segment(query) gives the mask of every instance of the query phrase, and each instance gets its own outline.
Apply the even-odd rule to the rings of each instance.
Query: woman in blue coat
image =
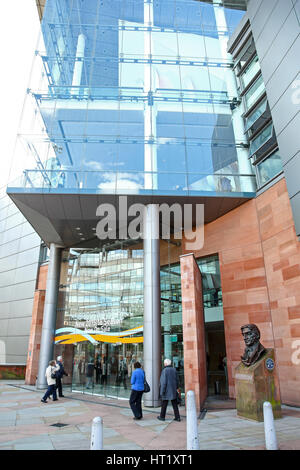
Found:
[[[138,362],[134,362],[134,370],[131,377],[131,384],[132,388],[129,402],[131,408],[134,415],[133,419],[137,420],[142,419],[142,407],[141,403],[142,397],[144,390],[144,386],[145,374],[141,367],[141,364]]]

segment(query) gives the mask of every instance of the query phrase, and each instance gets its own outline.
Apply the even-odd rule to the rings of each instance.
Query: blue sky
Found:
[[[38,38],[39,28],[39,20],[35,0],[12,0],[6,1],[2,0],[0,3],[0,52],[1,70],[0,79],[1,101],[0,126],[1,147],[0,160],[0,188],[6,185],[8,177],[10,164],[13,155],[14,147],[23,105],[29,81],[31,67]]]

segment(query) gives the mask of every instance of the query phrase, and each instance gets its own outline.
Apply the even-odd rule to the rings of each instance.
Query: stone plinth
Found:
[[[281,418],[281,406],[276,363],[274,353],[274,349],[267,349],[266,352],[258,362],[251,366],[247,367],[241,362],[235,369],[236,406],[238,416],[258,421],[263,421],[263,403],[268,400],[272,405],[274,419]]]

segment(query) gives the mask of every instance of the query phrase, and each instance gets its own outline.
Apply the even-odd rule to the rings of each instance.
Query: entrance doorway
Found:
[[[78,391],[86,393],[96,394],[127,399],[129,398],[131,389],[130,381],[133,370],[133,365],[136,361],[142,362],[143,349],[142,344],[117,344],[101,343],[94,345],[87,343],[82,343],[75,346],[74,357],[72,387],[72,391]]]
[[[197,259],[197,263],[201,272],[202,280],[204,311],[206,357],[207,373],[207,390],[208,396],[212,396],[221,397],[228,396],[228,382],[227,369],[226,348],[224,326],[224,320],[222,296],[221,282],[219,260],[217,255],[213,255],[208,257]]]
[[[224,328],[224,321],[218,321],[216,322],[207,322],[205,326],[206,352],[207,356],[207,378],[208,396],[216,395],[221,396],[228,396],[227,364]]]

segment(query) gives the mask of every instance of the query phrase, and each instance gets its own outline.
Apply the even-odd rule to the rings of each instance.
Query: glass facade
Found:
[[[24,109],[21,132],[17,143],[12,173],[20,176],[10,187],[20,187],[27,193],[59,194],[62,202],[65,194],[130,195],[225,196],[252,197],[255,193],[255,176],[248,158],[249,154],[243,119],[244,105],[240,100],[231,56],[227,52],[227,41],[246,11],[246,2],[242,0],[232,3],[225,1],[161,0],[46,0],[41,27],[42,32],[37,49],[31,84]],[[63,265],[57,320],[56,343],[58,347],[71,347],[73,362],[72,386],[74,390],[128,398],[130,390],[130,378],[134,361],[143,361],[144,288],[143,283],[144,254],[141,246],[126,246],[114,239],[116,247],[107,249],[83,249],[71,243],[67,261]],[[179,374],[181,387],[184,392],[180,266],[172,260],[160,269],[162,357],[171,356]],[[215,315],[207,323],[222,322],[221,290],[211,286],[217,264],[203,263],[205,290],[205,315]],[[81,209],[71,217],[79,223],[84,216]],[[61,222],[71,220],[70,213]]]
[[[143,252],[138,246],[127,249],[120,249],[103,251],[72,249],[66,254],[61,275],[60,298],[55,342],[57,346],[71,347],[71,353],[73,366],[72,375],[72,391],[124,398],[129,398],[131,387],[130,382],[134,362],[138,361],[143,365]],[[173,364],[178,371],[180,388],[184,398],[184,368],[180,263],[168,263],[160,268],[161,310],[161,330],[162,360],[167,357],[172,358]],[[202,274],[205,321],[206,325],[223,324],[222,296],[218,256],[198,259],[198,264]],[[170,244],[166,250],[170,255]],[[208,375],[216,375],[214,371]]]
[[[71,249],[63,263],[56,335],[56,345],[73,345],[73,360],[72,389],[76,391],[128,398],[131,389],[130,380],[134,362],[138,361],[143,365],[143,249],[130,249],[100,250],[91,250]],[[162,357],[172,357],[173,363],[178,370],[181,390],[184,391],[182,318],[181,299],[181,280],[179,263],[174,265],[161,266],[161,313]]]
[[[221,177],[232,177],[232,192],[252,192],[255,185],[250,165],[245,172],[247,156],[244,145],[245,139],[236,118],[238,113],[241,122],[242,107],[237,104],[237,89],[231,61],[226,51],[226,42],[244,14],[245,1],[235,2],[233,9],[228,2],[202,2],[191,0],[105,0],[97,2],[93,0],[47,0],[42,21],[42,32],[23,120],[23,132],[19,140],[14,164],[23,175],[14,185],[53,191],[71,190],[104,193],[117,193],[194,194],[206,192],[222,192]],[[238,106],[238,110],[233,120],[233,110]]]

